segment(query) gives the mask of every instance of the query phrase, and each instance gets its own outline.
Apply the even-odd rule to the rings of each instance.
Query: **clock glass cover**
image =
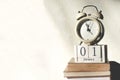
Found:
[[[81,25],[80,31],[80,35],[82,39],[89,42],[90,41],[92,41],[96,39],[99,34],[100,30],[100,28],[98,22],[90,19],[83,21]]]

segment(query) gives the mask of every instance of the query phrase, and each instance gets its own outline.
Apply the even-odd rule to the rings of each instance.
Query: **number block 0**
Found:
[[[103,63],[107,62],[107,45],[88,45],[90,46],[86,45],[79,45],[75,46],[75,62],[82,63]]]

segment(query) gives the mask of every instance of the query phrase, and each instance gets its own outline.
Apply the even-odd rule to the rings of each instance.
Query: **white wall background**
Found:
[[[94,4],[98,6],[99,8],[103,10],[103,13],[105,17],[104,21],[103,21],[105,26],[106,32],[105,36],[101,43],[108,44],[109,48],[109,60],[113,60],[119,62],[120,62],[119,46],[120,42],[120,36],[119,38],[120,30],[119,17],[120,17],[119,13],[120,13],[119,9],[120,7],[120,1],[118,0],[85,0],[84,1],[78,0],[43,0],[0,0],[0,80],[54,80],[64,80],[63,73],[63,71],[68,61],[74,54],[73,48],[74,44],[75,44],[79,43],[79,39],[75,36],[74,32],[75,26],[75,17],[78,10],[81,10],[82,7],[87,4]]]

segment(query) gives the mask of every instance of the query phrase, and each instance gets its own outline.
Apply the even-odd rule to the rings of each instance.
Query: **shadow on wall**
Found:
[[[112,61],[110,61],[110,65],[111,69],[110,67],[111,75],[111,80],[120,80],[120,64],[116,62]]]

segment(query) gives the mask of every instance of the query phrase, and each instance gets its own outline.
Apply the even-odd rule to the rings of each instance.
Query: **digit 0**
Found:
[[[86,51],[85,47],[81,47],[80,52],[81,56],[85,56],[86,55]]]

